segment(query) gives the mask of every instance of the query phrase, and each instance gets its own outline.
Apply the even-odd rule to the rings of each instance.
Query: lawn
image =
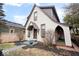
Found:
[[[4,49],[11,48],[15,46],[14,43],[3,43],[1,44],[0,45],[0,49]]]

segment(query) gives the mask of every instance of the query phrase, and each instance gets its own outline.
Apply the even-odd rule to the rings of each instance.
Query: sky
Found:
[[[3,7],[3,9],[5,12],[4,13],[6,14],[5,19],[13,22],[23,24],[24,25],[27,19],[27,17],[31,11],[33,7],[33,3],[5,3]],[[63,18],[65,14],[64,11],[64,7],[69,4],[65,3],[36,3],[36,5],[41,6],[55,6],[58,16],[61,22],[63,22]]]

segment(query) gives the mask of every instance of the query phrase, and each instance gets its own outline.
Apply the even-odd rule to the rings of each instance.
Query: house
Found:
[[[67,24],[60,23],[60,21],[57,15],[56,10],[54,6],[38,6],[34,5],[32,9],[32,10],[27,18],[27,20],[25,26],[25,32],[26,30],[25,36],[26,40],[36,40],[41,42],[45,42],[44,41],[43,39],[48,36],[45,35],[48,34],[47,32],[53,33],[52,37],[53,35],[53,39],[51,40],[52,42],[52,44],[59,45],[59,44],[64,45],[60,43],[63,39],[64,43],[63,41],[65,47],[66,46],[72,46],[71,38],[70,33],[69,26],[65,25]],[[49,36],[51,35],[50,33]]]
[[[25,29],[23,25],[16,23],[5,20],[0,20],[0,43],[9,42],[13,42],[21,40],[23,40],[24,34]]]

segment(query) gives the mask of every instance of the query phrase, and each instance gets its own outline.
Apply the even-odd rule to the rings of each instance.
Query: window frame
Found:
[[[38,11],[35,11],[34,14],[34,21],[37,21],[37,15],[38,17],[37,12]]]
[[[9,32],[10,33],[14,33],[16,31],[14,29],[10,29]]]
[[[44,38],[45,38],[45,33],[46,25],[45,24],[41,24],[41,37]],[[43,27],[44,25],[44,29]]]

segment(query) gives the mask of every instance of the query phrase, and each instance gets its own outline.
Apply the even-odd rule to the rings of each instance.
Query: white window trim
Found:
[[[9,33],[11,33],[11,30],[13,30],[12,34],[13,33],[15,32],[15,29],[11,29],[10,28]]]
[[[38,14],[36,10],[34,13],[34,21],[37,21]]]

